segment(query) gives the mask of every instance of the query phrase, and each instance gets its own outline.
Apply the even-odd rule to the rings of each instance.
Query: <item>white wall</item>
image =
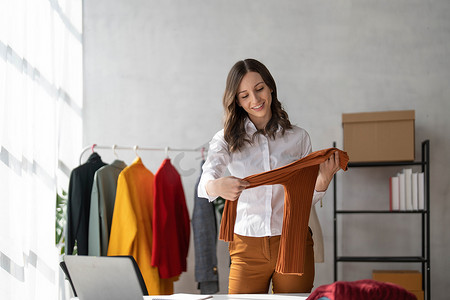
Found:
[[[221,99],[228,71],[237,60],[250,57],[261,60],[271,71],[278,85],[279,97],[287,110],[292,122],[306,129],[311,135],[314,150],[330,147],[334,140],[342,147],[341,114],[351,112],[414,109],[416,113],[416,156],[420,158],[420,142],[426,138],[431,140],[431,273],[433,299],[444,299],[450,266],[448,255],[450,218],[448,174],[450,145],[449,97],[450,59],[450,1],[291,1],[191,0],[187,1],[161,0],[84,1],[84,143],[193,148],[205,145],[221,127],[222,113]],[[343,243],[339,245],[340,254],[420,255],[420,240],[416,238],[419,222],[412,217],[375,216],[371,217],[355,217],[339,223],[345,230]],[[347,182],[338,191],[347,208],[367,204],[377,208],[387,201],[386,181],[397,169],[357,170],[340,175]],[[333,253],[332,190],[326,196],[324,208],[318,210],[325,238],[326,262],[316,265],[316,286],[333,282]],[[186,153],[177,166],[181,174],[189,207],[193,207],[193,186],[199,174],[200,153]],[[339,279],[351,280],[370,278],[372,269],[393,268],[389,265],[345,264]],[[195,292],[193,248],[191,243],[188,270],[175,285],[176,291]],[[218,251],[220,264],[221,293],[227,292],[228,259],[226,245],[220,242]],[[143,162],[155,173],[165,153],[141,152]],[[123,151],[118,154],[129,164],[133,158],[133,153]],[[386,235],[388,222],[403,229]],[[109,150],[100,153],[107,162],[114,158]],[[393,266],[400,268],[416,268],[420,266],[410,264]],[[375,189],[366,183],[375,174]],[[181,158],[178,153],[171,153],[172,158]]]

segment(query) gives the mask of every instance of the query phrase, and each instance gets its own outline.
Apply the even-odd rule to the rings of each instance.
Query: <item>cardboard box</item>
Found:
[[[347,113],[342,115],[342,119],[344,135],[344,149],[348,154],[351,162],[371,162],[394,161],[413,161],[415,158],[415,133],[414,129],[415,115],[415,110],[408,110],[404,111],[368,112],[364,113]]]
[[[372,279],[377,281],[394,283],[404,288],[409,291],[422,291],[422,275],[419,271],[407,270],[373,270],[372,275]]]
[[[422,290],[418,291],[414,290],[409,290],[409,292],[413,293],[417,298],[417,300],[424,300],[424,291]]]

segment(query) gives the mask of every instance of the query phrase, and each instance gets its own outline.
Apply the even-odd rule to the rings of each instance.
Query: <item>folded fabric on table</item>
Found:
[[[320,286],[311,293],[307,300],[318,300],[323,297],[329,298],[331,300],[358,300],[362,299],[367,300],[388,300],[392,299],[401,300],[417,300],[416,296],[402,287],[391,283],[381,282],[369,279],[368,279],[349,282],[343,281],[336,281],[332,284]]]

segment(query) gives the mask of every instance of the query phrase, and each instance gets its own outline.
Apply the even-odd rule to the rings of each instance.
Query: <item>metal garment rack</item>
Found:
[[[90,150],[94,153],[95,148],[102,149],[111,149],[115,154],[115,150],[133,150],[137,156],[137,152],[142,150],[147,151],[165,151],[167,158],[169,151],[176,152],[201,152],[203,157],[203,154],[208,151],[204,147],[192,149],[184,148],[171,148],[167,146],[163,148],[159,147],[141,147],[137,145],[131,146],[120,146],[115,144],[110,146],[93,144],[93,145],[84,147],[80,154],[79,160],[79,164],[82,164],[82,160],[83,156],[86,151]]]
[[[333,185],[334,209],[333,207],[334,217],[334,281],[337,281],[338,266],[338,262],[364,262],[419,263],[422,265],[422,286],[426,300],[430,299],[430,292],[431,288],[430,281],[430,144],[429,140],[422,141],[421,161],[405,162],[380,162],[358,163],[348,163],[348,168],[366,167],[407,166],[420,165],[425,178],[424,186],[425,190],[425,196],[424,210],[412,211],[367,210],[337,210],[336,174],[334,176]],[[421,244],[422,242],[421,256],[337,256],[337,216],[345,214],[421,214],[422,223],[421,224]],[[332,145],[336,146],[335,141]]]

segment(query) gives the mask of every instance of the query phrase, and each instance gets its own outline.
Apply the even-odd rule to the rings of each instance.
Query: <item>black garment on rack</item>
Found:
[[[106,165],[95,151],[89,157],[86,163],[83,164],[72,170],[70,177],[68,194],[67,211],[66,244],[66,254],[72,255],[76,240],[77,242],[77,253],[80,255],[88,255],[88,236],[90,209],[90,202],[94,176],[95,172],[101,167]]]
[[[217,225],[215,207],[214,203],[209,201],[208,199],[198,197],[198,193],[197,190],[200,178],[199,178],[195,186],[194,207],[191,224],[193,228],[195,253],[195,278],[198,283],[198,288],[201,292],[201,294],[214,294],[219,291],[217,257],[217,252],[216,248],[217,242]],[[203,165],[204,161],[200,164]]]

